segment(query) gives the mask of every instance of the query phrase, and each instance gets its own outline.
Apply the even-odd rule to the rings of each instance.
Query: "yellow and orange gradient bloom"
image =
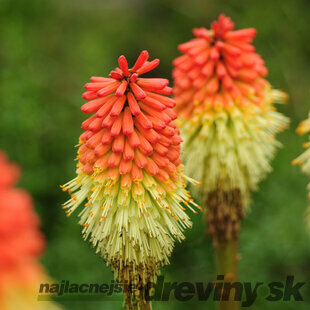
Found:
[[[197,28],[193,30],[195,38],[179,46],[179,51],[184,54],[173,61],[174,95],[177,102],[175,111],[178,113],[181,136],[184,140],[184,157],[185,171],[192,177],[203,182],[199,189],[204,200],[211,194],[216,192],[229,193],[237,191],[241,197],[243,208],[249,201],[249,194],[251,190],[255,190],[259,181],[271,170],[270,161],[274,156],[276,149],[280,144],[275,138],[275,134],[283,130],[288,125],[288,119],[278,112],[274,106],[274,102],[283,103],[287,95],[281,91],[273,89],[265,78],[268,72],[261,57],[256,53],[252,41],[256,34],[256,30],[252,28],[238,30],[234,30],[234,23],[224,15],[220,15],[218,21],[213,22],[210,30],[203,28]]]
[[[293,165],[300,165],[301,167],[302,172],[309,177],[310,177],[310,141],[307,142],[303,144],[303,145],[306,150],[299,156],[295,159],[292,161]],[[298,134],[303,135],[310,132],[310,114],[309,112],[308,118],[300,123],[296,131],[297,131]],[[306,212],[306,223],[309,230],[310,232],[310,181],[307,186],[308,194],[308,202],[309,202],[307,211]]]
[[[168,264],[175,240],[182,240],[184,236],[183,231],[192,225],[185,211],[197,206],[192,200],[185,188],[183,169],[180,158],[180,142],[179,131],[174,122],[177,116],[173,109],[176,101],[166,96],[172,93],[168,80],[159,78],[141,78],[143,74],[152,70],[159,64],[159,60],[148,61],[148,52],[144,50],[130,70],[125,56],[120,56],[118,60],[119,67],[110,72],[109,78],[101,77],[92,77],[91,82],[85,85],[86,91],[83,96],[88,102],[80,109],[85,113],[93,115],[82,123],[83,133],[80,137],[78,153],[77,177],[62,187],[71,194],[71,198],[64,206],[68,215],[80,206],[80,223],[83,227],[84,239],[90,238],[90,242],[113,268],[117,281],[136,281],[144,283],[154,279],[158,273],[160,264]]]
[[[13,188],[20,175],[20,171],[18,166],[8,161],[4,153],[0,151],[0,216],[1,220],[0,233],[0,310],[14,310],[18,309],[25,310],[33,309],[34,310],[59,309],[59,307],[49,301],[41,302],[37,301],[40,283],[47,281],[47,276],[38,261],[38,256],[42,253],[44,246],[44,241],[39,229],[39,220],[33,209],[31,197],[25,190]]]

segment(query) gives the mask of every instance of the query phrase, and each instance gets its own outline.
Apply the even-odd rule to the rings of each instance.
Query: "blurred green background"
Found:
[[[237,28],[254,27],[259,31],[254,43],[269,67],[269,80],[275,87],[285,90],[290,96],[289,104],[279,109],[292,119],[291,128],[278,137],[284,145],[274,161],[274,172],[261,184],[259,192],[254,194],[250,212],[242,227],[240,251],[240,277],[242,281],[281,281],[290,273],[299,281],[308,281],[302,292],[306,302],[265,302],[263,289],[258,291],[260,296],[251,309],[309,309],[310,257],[310,239],[303,224],[304,212],[307,205],[306,190],[307,178],[300,173],[300,168],[291,166],[291,160],[302,151],[301,143],[307,138],[295,135],[295,129],[299,121],[306,118],[310,101],[310,21],[310,6],[308,0],[263,0],[257,1],[235,0],[210,1],[196,0],[112,0],[0,0],[0,148],[7,152],[11,160],[18,162],[22,166],[23,175],[20,185],[28,190],[34,197],[36,209],[42,219],[42,229],[47,239],[47,249],[42,261],[51,276],[57,280],[69,280],[81,283],[108,282],[112,279],[111,271],[89,245],[81,239],[80,229],[74,216],[67,219],[60,206],[69,197],[59,189],[59,185],[73,178],[75,174],[75,145],[81,132],[80,125],[86,116],[80,112],[82,87],[91,75],[107,75],[116,65],[118,56],[125,53],[131,65],[141,50],[147,49],[152,58],[161,58],[161,64],[153,73],[158,76],[170,78],[173,58],[178,57],[177,45],[192,38],[191,29],[198,26],[208,26],[222,12],[233,18]],[[210,240],[203,237],[202,215],[195,215],[193,231],[187,231],[187,240],[181,245],[177,245],[172,257],[170,266],[163,268],[162,273],[170,281],[212,281],[214,277],[213,251]],[[190,303],[170,302],[154,303],[153,309],[215,309],[212,302],[203,303],[193,299]],[[62,302],[67,309],[120,309],[121,302],[78,302]]]

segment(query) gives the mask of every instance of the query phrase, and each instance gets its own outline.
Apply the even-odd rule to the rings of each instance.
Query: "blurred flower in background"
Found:
[[[174,95],[177,102],[176,110],[180,116],[179,120],[181,132],[184,139],[184,160],[187,174],[203,183],[198,189],[203,201],[208,209],[207,215],[209,232],[215,241],[219,238],[224,239],[229,239],[238,235],[240,220],[249,201],[250,192],[256,189],[258,183],[271,169],[270,162],[280,144],[275,138],[276,134],[284,129],[288,123],[288,119],[277,111],[274,106],[274,102],[285,102],[286,94],[278,90],[274,90],[264,78],[268,72],[260,55],[255,52],[255,48],[251,43],[257,32],[254,28],[250,28],[234,31],[234,24],[231,19],[222,14],[217,21],[213,22],[210,30],[203,28],[196,28],[192,31],[196,38],[179,45],[179,50],[185,54],[174,60]]]
[[[283,103],[287,94],[273,88],[265,78],[268,72],[260,55],[256,53],[252,43],[257,31],[253,28],[234,30],[235,25],[229,17],[222,14],[211,25],[211,29],[201,28],[193,28],[194,39],[180,45],[178,50],[184,54],[173,61],[174,95],[177,102],[176,110],[179,115],[181,135],[184,140],[184,158],[185,170],[188,175],[202,182],[197,192],[203,202],[205,214],[206,233],[211,236],[213,242],[218,275],[224,275],[226,280],[238,281],[238,245],[241,221],[249,202],[251,192],[257,189],[258,184],[272,168],[270,164],[280,143],[276,139],[276,135],[288,126],[288,118],[276,111],[274,102]],[[230,298],[229,303],[219,302],[219,309],[239,310],[239,304]]]
[[[4,153],[0,150],[0,217],[1,221],[0,232],[0,308],[3,310],[56,309],[60,308],[51,302],[38,302],[37,300],[39,289],[39,284],[47,279],[45,272],[38,261],[38,257],[42,252],[44,248],[44,240],[39,230],[39,219],[33,209],[32,200],[29,194],[25,190],[13,188],[20,175],[20,170],[17,165],[8,161]]]
[[[302,154],[292,161],[293,165],[300,165],[301,167],[302,172],[309,177],[310,177],[310,143],[309,141],[305,143],[304,142],[303,147],[306,149]],[[300,123],[296,131],[297,131],[298,134],[303,135],[310,132],[310,114],[309,112],[308,118]],[[309,203],[308,208],[306,212],[306,223],[308,227],[309,231],[310,229],[310,184],[309,182],[307,186],[308,194],[308,201]]]

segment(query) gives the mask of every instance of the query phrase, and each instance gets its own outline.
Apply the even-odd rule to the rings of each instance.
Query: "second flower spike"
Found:
[[[249,201],[249,195],[251,191],[256,189],[259,181],[271,170],[270,161],[274,155],[279,143],[275,138],[275,134],[283,130],[288,124],[288,119],[277,111],[274,106],[274,102],[282,103],[286,98],[286,94],[273,88],[264,78],[267,74],[267,70],[261,57],[255,51],[252,41],[257,31],[253,28],[234,30],[234,23],[227,16],[221,15],[217,21],[213,22],[210,30],[203,28],[197,28],[193,30],[195,38],[178,46],[183,55],[174,60],[174,94],[177,102],[176,110],[179,114],[181,135],[184,140],[184,156],[186,171],[190,176],[203,182],[199,188],[202,199],[208,209],[207,215],[208,229],[216,243],[219,239],[228,239],[237,237],[241,218]]]

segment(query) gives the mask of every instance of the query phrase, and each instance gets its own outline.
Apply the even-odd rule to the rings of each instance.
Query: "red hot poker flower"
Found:
[[[175,105],[175,100],[166,96],[172,93],[168,79],[156,78],[144,78],[140,76],[154,69],[159,64],[159,60],[148,61],[148,52],[144,50],[130,70],[125,56],[120,56],[118,60],[119,67],[111,71],[109,78],[101,77],[92,77],[91,82],[84,85],[87,91],[82,95],[88,102],[82,106],[82,111],[87,114],[95,113],[82,124],[83,133],[80,137],[78,156],[79,161],[76,178],[62,187],[71,194],[71,198],[64,206],[69,216],[87,197],[88,201],[80,214],[80,224],[84,226],[83,232],[86,239],[89,235],[92,243],[114,269],[117,279],[134,281],[138,272],[145,283],[156,276],[160,264],[167,264],[175,239],[180,240],[184,238],[182,231],[191,225],[189,218],[180,203],[184,202],[191,209],[190,203],[196,206],[185,189],[183,169],[180,158],[180,142],[179,131],[174,122],[177,116],[172,109]]]
[[[42,252],[43,246],[43,239],[38,229],[39,222],[37,216],[33,211],[31,198],[28,193],[20,189],[11,188],[19,177],[19,170],[18,166],[12,163],[8,162],[4,153],[0,152],[0,216],[2,223],[0,230],[0,257],[0,273],[6,272],[20,270]]]
[[[4,310],[27,309],[61,309],[49,302],[42,304],[37,302],[37,289],[41,282],[45,282],[47,278],[41,266],[38,262],[38,256],[42,253],[44,245],[44,241],[39,229],[39,220],[33,209],[32,200],[30,196],[26,191],[19,189],[13,187],[19,178],[20,170],[17,165],[8,161],[6,155],[0,151],[0,216],[1,220],[0,233],[0,308]]]
[[[279,146],[275,135],[287,127],[288,119],[276,110],[274,102],[285,102],[286,94],[281,91],[273,89],[265,78],[268,72],[260,55],[256,53],[252,43],[257,31],[253,28],[234,30],[234,23],[224,15],[220,15],[218,20],[211,24],[211,29],[201,28],[194,28],[193,33],[195,38],[185,43],[179,45],[179,51],[184,54],[173,61],[174,95],[177,103],[176,107],[179,117],[178,123],[184,140],[184,162],[188,175],[202,182],[199,191],[202,201],[211,206],[207,215],[212,223],[209,227],[210,232],[220,232],[225,238],[238,233],[239,225],[235,224],[235,219],[239,221],[250,199],[250,192],[256,189],[258,184],[271,169],[270,162]],[[231,215],[231,225],[223,224],[221,215],[227,212]],[[233,214],[231,207],[231,199],[235,196],[234,201],[242,201],[243,210],[236,202],[236,209]],[[229,211],[225,210],[218,211],[218,201],[221,206],[229,205]],[[218,229],[211,228],[214,222]]]

